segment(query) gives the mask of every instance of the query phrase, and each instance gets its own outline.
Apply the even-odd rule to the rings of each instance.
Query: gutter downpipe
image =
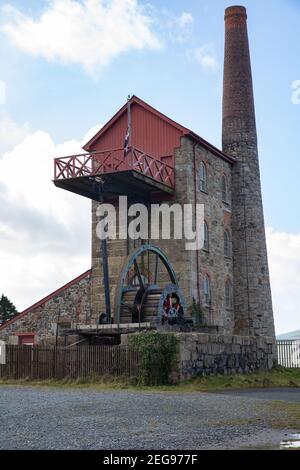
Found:
[[[196,221],[197,214],[196,210],[197,200],[197,181],[196,160],[196,151],[195,153],[197,143],[193,142],[193,159],[194,179],[194,215],[195,229],[197,226],[197,219]],[[197,282],[197,291],[199,306],[201,301],[200,286],[200,270],[199,255],[198,250],[195,250],[196,262]]]

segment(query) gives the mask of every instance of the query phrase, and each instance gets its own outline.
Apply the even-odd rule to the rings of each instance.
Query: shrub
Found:
[[[194,320],[195,320],[195,325],[197,326],[201,326],[204,324],[203,313],[202,308],[200,304],[196,302],[195,298],[193,298],[193,300],[192,304],[189,308],[189,312]]]
[[[178,340],[174,335],[170,334],[155,332],[148,332],[144,334],[133,335],[129,337],[129,343],[133,346],[137,348],[141,355],[141,360],[139,376],[139,383],[145,385],[163,385],[168,384],[172,381],[171,376],[176,360],[178,349]]]

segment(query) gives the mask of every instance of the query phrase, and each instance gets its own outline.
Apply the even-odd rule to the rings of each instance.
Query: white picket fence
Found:
[[[288,368],[300,368],[300,340],[277,340],[278,359],[278,363],[282,366]]]

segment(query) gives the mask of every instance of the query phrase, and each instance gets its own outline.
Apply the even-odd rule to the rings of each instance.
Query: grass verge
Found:
[[[234,390],[254,388],[261,388],[300,387],[300,369],[291,369],[277,368],[271,371],[260,371],[245,375],[238,374],[229,376],[219,375],[214,376],[198,377],[180,384],[175,385],[153,386],[143,386],[136,384],[134,379],[106,377],[95,377],[84,379],[70,380],[72,379],[54,380],[22,380],[0,379],[0,385],[19,386],[30,386],[45,387],[87,389],[103,391],[116,390],[146,391],[171,392],[214,392],[228,390]]]

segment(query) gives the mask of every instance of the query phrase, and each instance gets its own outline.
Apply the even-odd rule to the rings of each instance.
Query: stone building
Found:
[[[56,344],[56,339],[62,329],[70,328],[72,323],[86,323],[90,321],[90,281],[91,269],[86,272],[17,315],[17,316],[0,327],[0,338],[10,344]]]
[[[153,327],[151,308],[160,315],[167,298],[184,303],[186,318],[190,317],[192,304],[197,305],[205,332],[190,326],[191,333],[178,333],[181,340],[182,361],[188,377],[197,369],[222,370],[248,370],[252,367],[270,367],[275,363],[276,348],[261,191],[251,67],[247,28],[247,15],[244,7],[229,7],[225,14],[225,47],[223,105],[223,147],[221,151],[190,130],[171,120],[134,95],[84,147],[87,155],[56,159],[55,185],[92,199],[92,269],[0,328],[0,338],[13,342],[42,342],[58,336],[61,326],[75,330],[77,325],[87,329],[107,329],[107,324],[101,325],[101,313],[106,312],[109,300],[112,322],[120,330],[123,324],[143,324],[143,328]],[[98,201],[114,203],[118,212],[116,196],[126,195],[130,203],[152,203],[204,204],[204,247],[197,251],[186,251],[185,239],[152,240],[150,236],[141,240],[118,239],[109,241],[104,248],[96,234]],[[162,278],[170,276],[174,294],[166,288],[167,278],[161,290],[155,289],[158,269]],[[162,261],[166,258],[171,268],[165,273],[148,259],[154,254]],[[105,288],[105,264],[103,254],[104,249],[108,252],[109,296]],[[130,141],[124,155],[124,138],[130,129]],[[133,252],[140,256],[137,264],[131,257]],[[156,252],[141,248],[150,246],[158,248]],[[128,302],[132,302],[133,308],[128,314]],[[97,182],[102,185],[101,196],[97,188]]]

